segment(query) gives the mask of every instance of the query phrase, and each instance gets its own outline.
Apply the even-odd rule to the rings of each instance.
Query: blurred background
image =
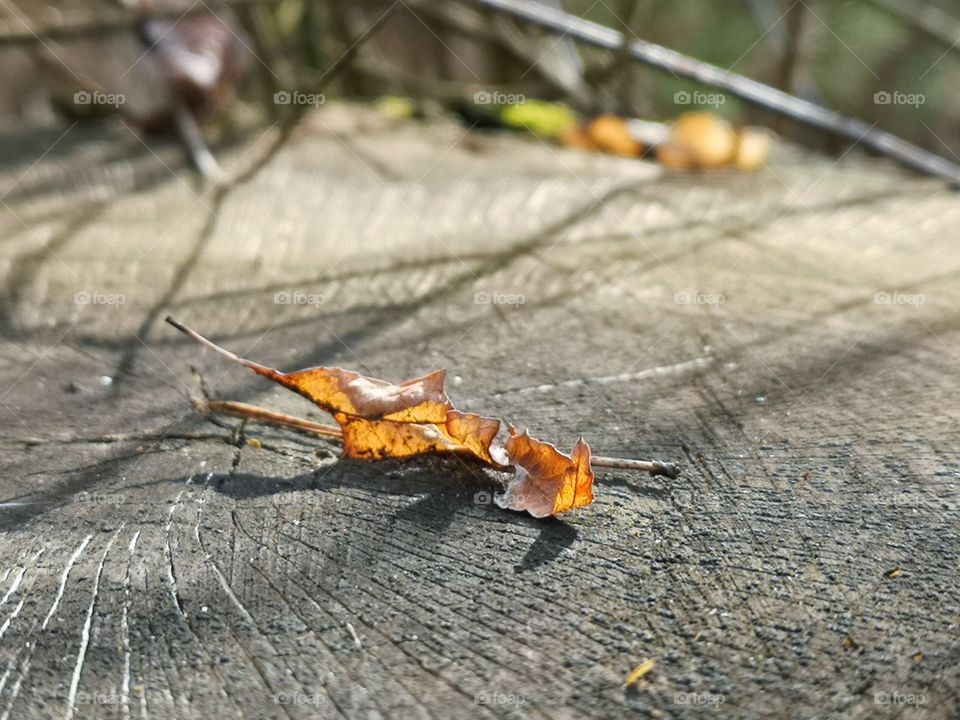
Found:
[[[177,108],[188,110],[214,144],[250,128],[281,120],[335,98],[381,102],[388,111],[404,115],[459,114],[469,125],[500,125],[502,120],[487,106],[508,104],[476,93],[495,93],[559,102],[582,118],[609,112],[626,117],[665,120],[701,107],[739,124],[762,124],[789,139],[826,152],[841,152],[850,142],[742,103],[732,94],[716,95],[703,86],[631,60],[621,54],[555,36],[469,0],[220,0],[70,0],[0,0],[0,128],[121,120],[147,137],[176,129]],[[892,132],[951,160],[960,152],[960,97],[953,91],[960,79],[960,8],[946,0],[725,0],[543,0],[545,4],[757,80]]]

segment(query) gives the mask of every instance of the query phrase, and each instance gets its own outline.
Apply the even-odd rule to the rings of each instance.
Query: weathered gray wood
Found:
[[[958,473],[959,201],[938,184],[853,156],[836,163],[779,149],[771,169],[757,175],[671,176],[645,164],[560,151],[531,139],[466,135],[457,125],[395,125],[359,109],[330,105],[285,138],[274,128],[220,155],[234,183],[204,191],[188,179],[176,147],[146,149],[122,127],[85,128],[0,138],[0,250],[5,281],[0,398],[3,453],[0,562],[0,717],[686,717],[712,709],[724,717],[954,717],[958,711]],[[239,353],[282,368],[336,363],[397,381],[445,365],[459,406],[509,419],[567,448],[582,433],[598,453],[686,462],[677,482],[626,472],[601,472],[595,505],[556,520],[538,521],[481,503],[490,481],[455,460],[373,464],[334,461],[336,445],[254,425],[232,432],[195,417],[187,400],[193,364],[221,396],[306,415],[305,402],[203,351],[161,322],[169,311]],[[623,690],[626,673],[651,656],[658,664],[638,688]],[[476,292],[524,296],[520,305],[476,304]],[[923,697],[919,707],[877,703],[884,695]],[[297,293],[316,304],[276,303],[277,293]],[[723,304],[683,303],[698,293]]]

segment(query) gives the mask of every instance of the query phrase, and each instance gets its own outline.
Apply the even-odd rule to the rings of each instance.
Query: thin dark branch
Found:
[[[936,7],[917,2],[906,3],[901,0],[867,0],[867,2],[884,11],[889,13],[900,21],[909,25],[953,52],[960,52],[958,41],[960,37],[960,20]]]

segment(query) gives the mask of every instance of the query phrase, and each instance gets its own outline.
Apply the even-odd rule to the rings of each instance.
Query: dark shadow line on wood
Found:
[[[602,210],[605,204],[614,198],[636,190],[636,183],[631,183],[611,189],[601,199],[594,199],[559,220],[514,244],[508,252],[483,262],[476,271],[472,268],[451,278],[441,287],[403,304],[385,308],[373,319],[344,336],[325,341],[303,356],[298,362],[303,367],[321,364],[331,356],[336,349],[344,345],[349,347],[366,339],[395,324],[401,319],[412,315],[421,309],[446,299],[483,277],[487,276],[543,245],[552,241],[554,235],[561,233],[576,225],[589,216]]]
[[[119,452],[113,456],[71,473],[74,477],[51,488],[20,499],[24,504],[0,509],[0,532],[11,531],[33,519],[50,511],[67,505],[74,501],[74,496],[96,485],[105,475],[122,475],[125,469],[153,453],[166,452],[165,448],[157,447],[151,450],[123,454]]]
[[[112,375],[114,381],[112,387],[113,392],[117,393],[132,373],[134,365],[142,347],[149,339],[154,325],[186,283],[193,271],[200,257],[212,238],[225,202],[232,190],[245,184],[254,178],[279,152],[285,145],[293,130],[291,125],[282,128],[271,146],[260,158],[241,174],[229,182],[218,186],[214,189],[207,221],[199,234],[186,258],[178,267],[168,288],[157,302],[152,305],[137,330],[134,338],[127,343],[125,351],[118,362]]]
[[[0,303],[0,337],[12,339],[21,339],[30,335],[18,326],[15,319],[16,309],[26,288],[28,288],[40,270],[82,230],[96,220],[107,207],[106,203],[99,203],[82,209],[81,211],[68,217],[64,222],[63,227],[40,248],[17,256],[13,259],[9,273],[10,280],[6,295]]]

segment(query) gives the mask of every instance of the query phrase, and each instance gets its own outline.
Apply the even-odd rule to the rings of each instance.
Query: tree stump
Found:
[[[207,718],[682,717],[710,710],[726,717],[956,717],[960,687],[957,434],[960,310],[957,196],[939,184],[852,154],[836,162],[779,146],[769,169],[756,174],[666,174],[653,164],[561,150],[525,136],[476,135],[449,123],[397,124],[362,108],[330,104],[288,133],[272,127],[218,153],[230,180],[221,186],[198,187],[174,146],[146,146],[120,125],[11,133],[0,138],[0,239],[5,281],[0,398],[3,452],[0,563],[0,718]],[[548,521],[504,511],[490,502],[491,478],[442,459],[373,463],[338,461],[336,443],[233,420],[219,426],[196,414],[187,396],[198,392],[193,365],[217,396],[320,419],[305,401],[197,347],[161,321],[168,312],[239,354],[282,369],[334,364],[396,381],[446,366],[457,406],[505,418],[568,450],[581,434],[597,453],[684,463],[679,480],[601,470],[594,505]],[[625,689],[624,677],[648,657],[657,663],[641,681]]]

